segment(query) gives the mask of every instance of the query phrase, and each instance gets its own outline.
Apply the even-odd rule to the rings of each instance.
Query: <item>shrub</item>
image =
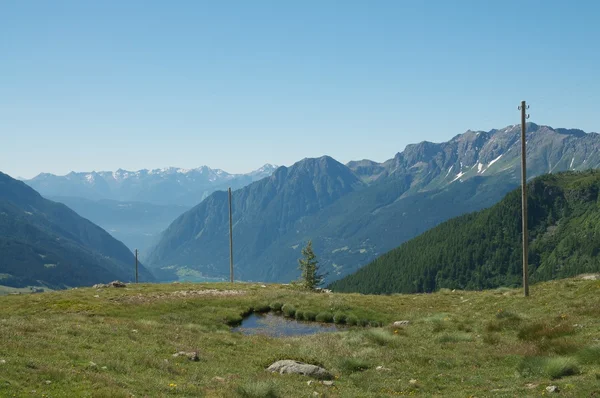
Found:
[[[317,314],[315,312],[311,311],[305,311],[304,314],[304,320],[309,321],[315,321],[316,319]]]
[[[575,375],[580,372],[574,360],[568,357],[554,357],[550,358],[544,357],[524,357],[517,367],[518,372],[524,377],[541,376],[546,376],[552,379],[556,379],[571,375]]]
[[[333,322],[333,316],[331,313],[327,312],[321,312],[316,316],[315,320],[319,322],[329,323]]]
[[[472,339],[470,335],[466,333],[458,332],[457,333],[445,334],[441,336],[437,339],[437,342],[442,344],[447,343],[455,343],[467,341],[471,341]]]
[[[432,327],[432,332],[434,333],[438,333],[446,329],[446,326],[442,320],[439,319],[435,319],[431,321]]]
[[[494,345],[498,344],[500,341],[500,340],[499,336],[493,333],[488,333],[483,336],[483,341],[485,344]]]
[[[282,311],[284,316],[287,317],[293,318],[295,317],[296,309],[293,305],[286,304],[282,306],[281,311]]]
[[[273,384],[269,382],[260,381],[258,382],[251,382],[244,385],[238,386],[236,391],[239,398],[276,398],[280,396],[277,393]]]
[[[359,324],[359,320],[357,317],[353,315],[349,315],[346,319],[346,324],[352,326],[357,325]]]
[[[297,310],[295,314],[295,319],[300,320],[304,320],[304,311],[301,310]]]
[[[333,322],[336,324],[345,324],[346,322],[347,317],[346,314],[339,312],[338,312],[334,314],[333,318]]]
[[[558,379],[567,376],[579,374],[579,369],[577,365],[573,359],[566,357],[557,357],[555,358],[549,358],[546,362],[544,369],[545,374],[552,379]]]
[[[363,371],[368,369],[372,367],[372,364],[365,360],[360,358],[342,358],[339,364],[339,368],[346,373],[351,373]]]
[[[367,339],[379,345],[384,346],[391,345],[395,343],[396,339],[394,335],[387,330],[383,329],[376,329],[372,330],[368,330],[365,335]]]
[[[378,321],[370,321],[369,323],[371,327],[378,327],[382,326],[382,323]]]
[[[538,341],[544,338],[552,339],[554,338],[566,336],[574,333],[575,331],[572,326],[565,324],[560,324],[552,327],[545,323],[538,322],[522,327],[519,331],[517,335],[519,339],[529,341]]]
[[[237,314],[235,315],[227,315],[225,318],[225,323],[230,326],[237,326],[241,324],[243,319],[241,315]]]
[[[509,311],[505,311],[501,309],[496,313],[495,317],[498,319],[506,319],[519,320],[521,319],[519,315]]]
[[[528,357],[523,357],[517,366],[517,370],[519,374],[523,377],[534,377],[542,375],[546,360],[547,359],[542,357],[538,357],[526,356]]]
[[[274,302],[270,304],[270,306],[271,310],[276,311],[281,311],[283,304],[279,302]]]
[[[266,313],[270,311],[271,309],[271,307],[270,306],[266,304],[262,304],[255,307],[254,311],[257,313]]]
[[[369,325],[369,321],[366,319],[360,319],[359,324],[360,326],[365,327]]]
[[[577,352],[576,356],[579,363],[584,364],[600,364],[600,346],[595,346],[593,347],[587,347],[582,349]]]

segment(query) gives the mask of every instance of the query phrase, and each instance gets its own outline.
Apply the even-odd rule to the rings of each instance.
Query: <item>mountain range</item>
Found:
[[[76,197],[92,200],[106,200],[147,203],[161,205],[178,205],[190,207],[199,203],[211,193],[217,190],[225,190],[229,187],[237,189],[268,176],[275,170],[276,166],[267,164],[257,170],[246,174],[231,174],[219,169],[212,169],[206,166],[193,169],[184,169],[172,167],[162,169],[131,171],[124,170],[95,172],[72,172],[63,176],[58,176],[53,174],[43,173],[25,182],[45,197]]]
[[[489,289],[501,286],[516,287],[521,285],[522,271],[521,244],[521,188],[510,193],[500,202],[489,209],[452,219],[428,231],[380,257],[355,273],[333,283],[330,288],[338,292],[355,292],[376,294],[430,292],[441,288],[458,289]],[[539,177],[528,184],[529,275],[532,282],[572,276],[600,271],[600,208],[598,204],[600,188],[600,172],[596,170],[583,172],[567,172]]]
[[[33,286],[44,286],[52,288],[60,288],[87,285],[119,279],[129,281],[134,280],[134,257],[124,244],[118,241],[101,228],[80,216],[63,204],[46,199],[24,183],[11,178],[7,174],[0,173],[0,254],[0,285],[16,287]],[[141,281],[154,281],[154,278],[141,263],[139,269]]]
[[[393,158],[382,163],[365,160],[342,164],[329,157],[303,160],[289,167],[280,167],[272,175],[233,192],[233,209],[234,257],[237,277],[248,280],[289,281],[298,277],[297,262],[301,247],[310,239],[330,282],[349,274],[391,249],[450,218],[491,206],[520,183],[520,125],[513,125],[489,131],[467,131],[444,143],[423,142],[408,146]],[[164,233],[147,260],[148,265],[163,278],[175,278],[180,270],[192,270],[207,276],[227,276],[229,267],[227,197],[225,192],[215,192],[175,220]],[[561,171],[597,168],[600,164],[600,135],[573,129],[559,129],[527,123],[528,173],[530,177]]]

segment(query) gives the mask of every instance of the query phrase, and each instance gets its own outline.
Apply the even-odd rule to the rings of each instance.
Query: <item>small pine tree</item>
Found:
[[[312,248],[312,241],[309,240],[306,246],[302,250],[303,258],[299,259],[299,268],[301,271],[301,278],[300,282],[303,287],[309,290],[315,290],[323,281],[325,276],[318,273],[319,269],[318,262]]]

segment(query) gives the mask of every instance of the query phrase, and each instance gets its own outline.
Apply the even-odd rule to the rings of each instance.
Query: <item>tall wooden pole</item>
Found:
[[[135,282],[138,283],[138,251],[139,250],[135,249]]]
[[[229,205],[229,223],[230,257],[230,282],[232,283],[234,282],[233,263],[233,248],[232,227],[232,199],[231,188],[228,189]]]
[[[521,138],[522,156],[521,169],[522,189],[522,233],[523,265],[523,288],[525,297],[529,296],[528,269],[528,237],[527,202],[527,195],[526,162],[526,119],[528,118],[526,101],[522,101],[520,106],[521,114]]]

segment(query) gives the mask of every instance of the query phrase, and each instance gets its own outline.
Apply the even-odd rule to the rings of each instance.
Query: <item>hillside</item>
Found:
[[[45,199],[23,182],[15,180],[0,172],[0,254],[0,285],[19,287],[30,285],[58,288],[87,285],[119,279],[130,280],[134,277],[134,257],[125,245],[115,239],[98,226],[81,217],[64,205]],[[154,277],[141,265],[140,272],[141,280],[152,281]]]
[[[64,176],[59,176],[47,173],[43,173],[30,180],[24,181],[30,186],[46,197],[77,197],[94,201],[103,200],[110,200],[126,202],[141,202],[162,205],[178,205],[190,207],[196,205],[214,191],[230,188],[237,189],[268,176],[272,174],[276,166],[267,164],[258,170],[245,174],[231,174],[219,169],[212,169],[206,166],[193,169],[184,169],[172,167],[162,169],[130,171],[120,169],[116,171],[86,172],[72,172]]]
[[[514,125],[498,130],[484,131],[468,131],[440,144],[425,142],[407,146],[405,150],[383,164],[365,160],[336,166],[336,173],[346,175],[355,188],[321,202],[315,202],[315,195],[302,193],[307,181],[282,174],[285,183],[265,185],[259,181],[234,193],[234,257],[238,276],[247,280],[286,282],[298,278],[297,260],[300,256],[300,249],[310,238],[330,282],[348,275],[404,242],[451,218],[492,206],[520,183],[520,126]],[[226,194],[216,193],[200,205],[173,223],[160,241],[150,262],[154,268],[170,267],[195,269],[209,276],[225,276],[229,272]],[[600,135],[579,130],[555,129],[528,123],[528,175],[532,177],[551,172],[597,168],[600,164]],[[313,162],[304,165],[314,167],[310,172],[312,181],[337,178]],[[286,197],[286,201],[274,207],[276,199]]]
[[[441,288],[474,289],[487,289],[502,286],[520,286],[522,276],[521,241],[521,190],[512,192],[492,208],[453,219],[431,230],[387,253],[353,274],[333,283],[330,288],[342,292],[381,293],[393,293],[430,292]],[[530,234],[530,248],[529,265],[530,277],[533,282],[576,275],[582,273],[600,271],[600,209],[598,204],[600,185],[600,171],[569,172],[539,177],[528,184],[528,219]]]
[[[313,293],[296,290],[288,286],[241,283],[231,284],[140,284],[118,289],[94,289],[88,288],[40,294],[0,297],[0,397],[79,397],[267,397],[276,398],[317,396],[366,398],[408,396],[479,397],[539,397],[545,395],[547,386],[557,386],[561,397],[596,397],[600,392],[600,346],[597,338],[600,333],[600,280],[576,279],[538,283],[531,287],[531,297],[524,299],[519,290],[502,289],[482,292],[446,290],[432,294],[380,296]],[[252,309],[262,310],[278,303],[293,307],[303,315],[335,313],[386,327],[354,327],[334,333],[290,337],[250,336],[232,331],[227,323],[234,324]],[[306,376],[272,374],[264,369],[281,358],[321,365],[334,375],[332,387]],[[198,353],[198,361],[173,355],[181,351]],[[392,321],[408,320],[406,327],[393,328]]]

